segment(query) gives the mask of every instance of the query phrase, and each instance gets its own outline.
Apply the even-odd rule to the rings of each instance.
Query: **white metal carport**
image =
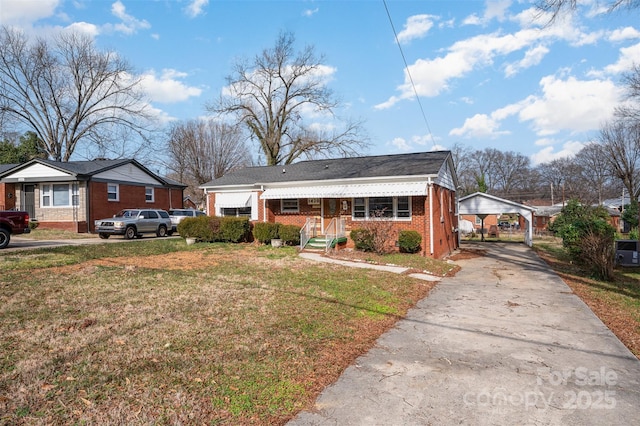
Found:
[[[533,213],[535,209],[531,207],[484,193],[477,192],[464,197],[458,200],[458,216],[463,215],[482,215],[495,214],[516,213],[525,218],[525,225],[524,242],[530,247],[532,246],[533,224]]]

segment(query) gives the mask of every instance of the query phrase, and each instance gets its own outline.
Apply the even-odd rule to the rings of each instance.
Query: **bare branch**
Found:
[[[96,50],[92,39],[87,36],[71,32],[61,33],[51,41],[39,39],[30,44],[24,34],[3,26],[0,30],[0,120],[10,120],[36,133],[49,157],[56,160],[68,161],[80,143],[86,149],[109,150],[111,144],[119,144],[124,131],[146,142],[153,124],[144,95],[140,90],[139,79],[135,77],[128,64],[114,52],[101,52]]]
[[[234,64],[232,74],[227,77],[227,87],[218,101],[208,106],[208,110],[217,114],[234,115],[239,123],[243,123],[249,130],[251,136],[259,145],[268,165],[289,164],[301,158],[314,158],[333,155],[349,156],[360,154],[359,150],[367,146],[361,122],[353,121],[342,122],[335,117],[335,112],[341,105],[326,84],[325,74],[328,69],[323,63],[324,58],[316,56],[313,47],[308,46],[297,54],[294,50],[294,36],[289,33],[281,33],[274,47],[263,51],[253,59],[252,64],[241,60]],[[307,122],[311,115],[332,118],[332,127],[337,122],[343,127],[339,130],[320,130]]]

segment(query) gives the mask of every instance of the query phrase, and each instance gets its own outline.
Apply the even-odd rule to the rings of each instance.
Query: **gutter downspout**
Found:
[[[91,179],[89,179],[85,181],[86,189],[86,197],[85,202],[86,208],[87,230],[88,233],[92,233],[93,221],[91,217],[91,194],[90,190],[91,184]]]
[[[262,198],[263,216],[263,222],[267,223],[267,218],[266,203],[266,199]],[[261,193],[265,192],[264,191],[264,187],[262,184],[260,188]]]
[[[430,243],[430,254],[433,258],[434,250],[434,240],[433,229],[434,231],[433,222],[433,183],[429,179],[429,209],[430,219],[429,223]]]

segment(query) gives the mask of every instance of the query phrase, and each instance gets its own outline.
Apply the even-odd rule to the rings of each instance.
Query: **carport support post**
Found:
[[[477,214],[475,215],[481,219],[481,242],[484,242],[484,219],[489,215],[485,214]]]

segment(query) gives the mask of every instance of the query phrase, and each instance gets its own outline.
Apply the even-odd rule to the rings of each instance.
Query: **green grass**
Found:
[[[186,245],[182,239],[151,239],[138,242],[104,244],[28,251],[0,258],[0,389],[0,424],[281,424],[312,401],[319,390],[329,382],[428,291],[424,282],[383,272],[311,262],[298,257],[295,249],[222,244]]]

